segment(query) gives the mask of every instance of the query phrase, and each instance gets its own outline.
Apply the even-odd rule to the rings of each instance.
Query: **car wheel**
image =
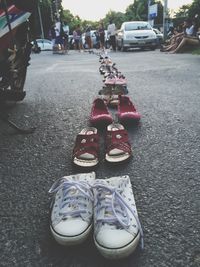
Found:
[[[127,51],[127,49],[128,48],[124,47],[123,41],[122,39],[121,48],[122,53],[123,52]]]
[[[150,47],[150,48],[153,52],[156,48],[157,47]]]
[[[121,45],[120,47],[119,43],[117,43],[117,50],[120,51],[121,49]]]

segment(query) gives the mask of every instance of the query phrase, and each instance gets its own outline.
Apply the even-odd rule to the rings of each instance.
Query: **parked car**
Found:
[[[51,40],[45,39],[36,39],[36,40],[38,47],[42,50],[40,51],[45,51],[46,49],[46,51],[50,50],[51,51],[53,47],[53,44]],[[34,43],[33,41],[32,44]]]
[[[158,29],[154,28],[153,27],[154,32],[155,32],[157,37],[157,41],[158,45],[160,45],[164,42],[164,38],[163,33],[161,33]]]
[[[129,22],[125,22],[122,24],[120,29],[117,34],[117,44],[118,50],[126,51],[127,49],[132,48],[142,48],[140,49],[148,48],[154,51],[157,45],[157,39],[156,34],[153,30],[153,29],[149,23],[144,21],[131,21]]]

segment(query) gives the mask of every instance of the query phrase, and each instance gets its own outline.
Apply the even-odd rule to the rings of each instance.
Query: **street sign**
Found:
[[[152,5],[149,7],[149,15],[152,20],[154,18],[157,17],[158,9],[158,5],[156,4]]]

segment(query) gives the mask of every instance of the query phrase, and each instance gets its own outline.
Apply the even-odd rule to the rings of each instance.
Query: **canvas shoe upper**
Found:
[[[136,248],[139,242],[140,237],[143,245],[143,234],[141,226],[139,221],[131,184],[129,176],[122,176],[120,177],[113,177],[108,179],[102,180],[96,180],[93,187],[94,197],[94,239],[95,243],[101,254],[107,258],[122,258],[127,256],[131,254]]]
[[[53,184],[48,193],[54,193],[54,197],[52,202],[51,209],[50,228],[53,235],[57,242],[64,245],[71,245],[80,243],[86,239],[92,227],[93,207],[93,194],[91,186],[95,179],[95,172],[85,173],[67,176],[59,179]]]

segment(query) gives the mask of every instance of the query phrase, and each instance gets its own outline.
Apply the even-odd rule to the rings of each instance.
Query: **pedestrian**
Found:
[[[55,28],[56,39],[55,40],[55,45],[57,45],[59,49],[59,45],[60,46],[62,51],[64,51],[64,47],[63,34],[62,24],[60,20],[58,19],[56,19]]]
[[[104,50],[105,48],[105,31],[104,27],[103,22],[101,22],[98,29],[99,38],[100,44],[100,49]]]
[[[85,32],[85,42],[87,46],[87,47],[89,50],[90,51],[91,50],[93,46],[91,36],[91,26],[88,25]]]
[[[112,46],[112,50],[115,51],[116,51],[116,27],[112,20],[110,20],[107,30],[108,31],[108,35],[110,39],[110,45]]]
[[[82,41],[81,43],[82,33],[80,27],[80,25],[77,25],[76,29],[73,31],[73,36],[75,47],[75,49],[79,51],[80,53],[81,47]]]
[[[69,26],[65,20],[63,23],[64,40],[64,47],[67,52],[68,49],[69,35]]]

